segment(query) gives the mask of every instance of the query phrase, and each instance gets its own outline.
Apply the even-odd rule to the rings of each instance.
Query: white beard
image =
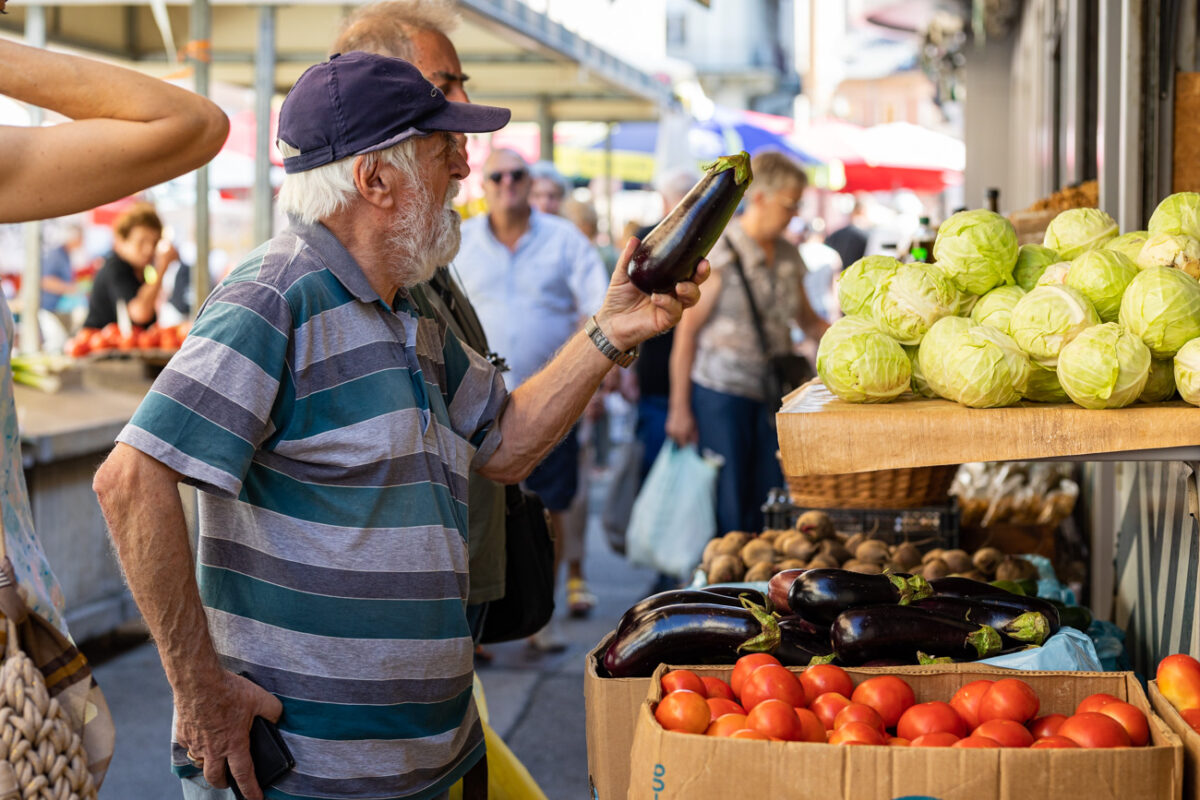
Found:
[[[414,194],[414,202],[408,213],[397,217],[388,238],[388,243],[393,255],[392,263],[396,264],[396,277],[403,286],[413,286],[426,282],[432,278],[438,267],[449,263],[457,253],[461,242],[461,217],[452,207],[452,201],[459,191],[459,182],[454,180],[449,183],[442,205],[434,204],[428,187],[421,183]]]

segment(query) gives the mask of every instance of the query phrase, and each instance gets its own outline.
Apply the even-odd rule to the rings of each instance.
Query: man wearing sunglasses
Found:
[[[483,189],[489,213],[463,221],[462,247],[453,264],[493,346],[503,353],[511,369],[504,378],[510,392],[536,373],[601,305],[609,276],[597,251],[569,220],[537,211],[530,203],[532,183],[530,167],[519,153],[498,148],[485,161]],[[526,480],[525,487],[539,495],[549,512],[556,535],[557,555],[568,563],[568,604],[575,613],[585,613],[594,602],[582,578],[582,531],[567,525],[567,513],[578,490],[579,444],[573,429]],[[564,647],[553,622],[529,641],[538,650],[553,651]]]

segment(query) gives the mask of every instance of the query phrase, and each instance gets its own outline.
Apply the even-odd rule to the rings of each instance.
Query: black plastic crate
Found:
[[[860,509],[826,508],[815,509],[796,507],[785,494],[772,492],[763,508],[767,528],[792,528],[800,514],[809,510],[820,510],[829,515],[837,531],[846,534],[867,533],[890,544],[911,541],[926,550],[936,547],[951,549],[959,547],[959,510],[954,502],[942,505],[902,509]]]

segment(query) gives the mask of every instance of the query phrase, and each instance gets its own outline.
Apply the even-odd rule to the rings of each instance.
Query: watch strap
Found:
[[[627,351],[620,351],[611,342],[599,327],[594,315],[593,315],[588,321],[584,329],[585,333],[605,357],[622,367],[629,367],[638,356],[638,350],[636,346]]]

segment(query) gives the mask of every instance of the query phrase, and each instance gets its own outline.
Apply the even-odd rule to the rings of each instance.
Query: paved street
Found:
[[[494,661],[479,670],[493,726],[515,752],[551,800],[581,800],[588,798],[583,693],[584,656],[616,622],[624,610],[646,592],[654,579],[650,571],[632,568],[607,549],[597,515],[607,482],[594,478],[591,488],[592,506],[585,570],[600,603],[590,619],[575,621],[560,613],[561,632],[570,644],[564,653],[546,656],[537,654],[521,641],[490,647]],[[109,652],[126,648],[98,665],[96,672],[117,724],[117,740],[114,758],[99,800],[174,800],[181,795],[167,764],[167,739],[170,728],[171,706],[170,693],[153,645],[135,631],[107,644]],[[89,654],[101,649],[88,647]]]

